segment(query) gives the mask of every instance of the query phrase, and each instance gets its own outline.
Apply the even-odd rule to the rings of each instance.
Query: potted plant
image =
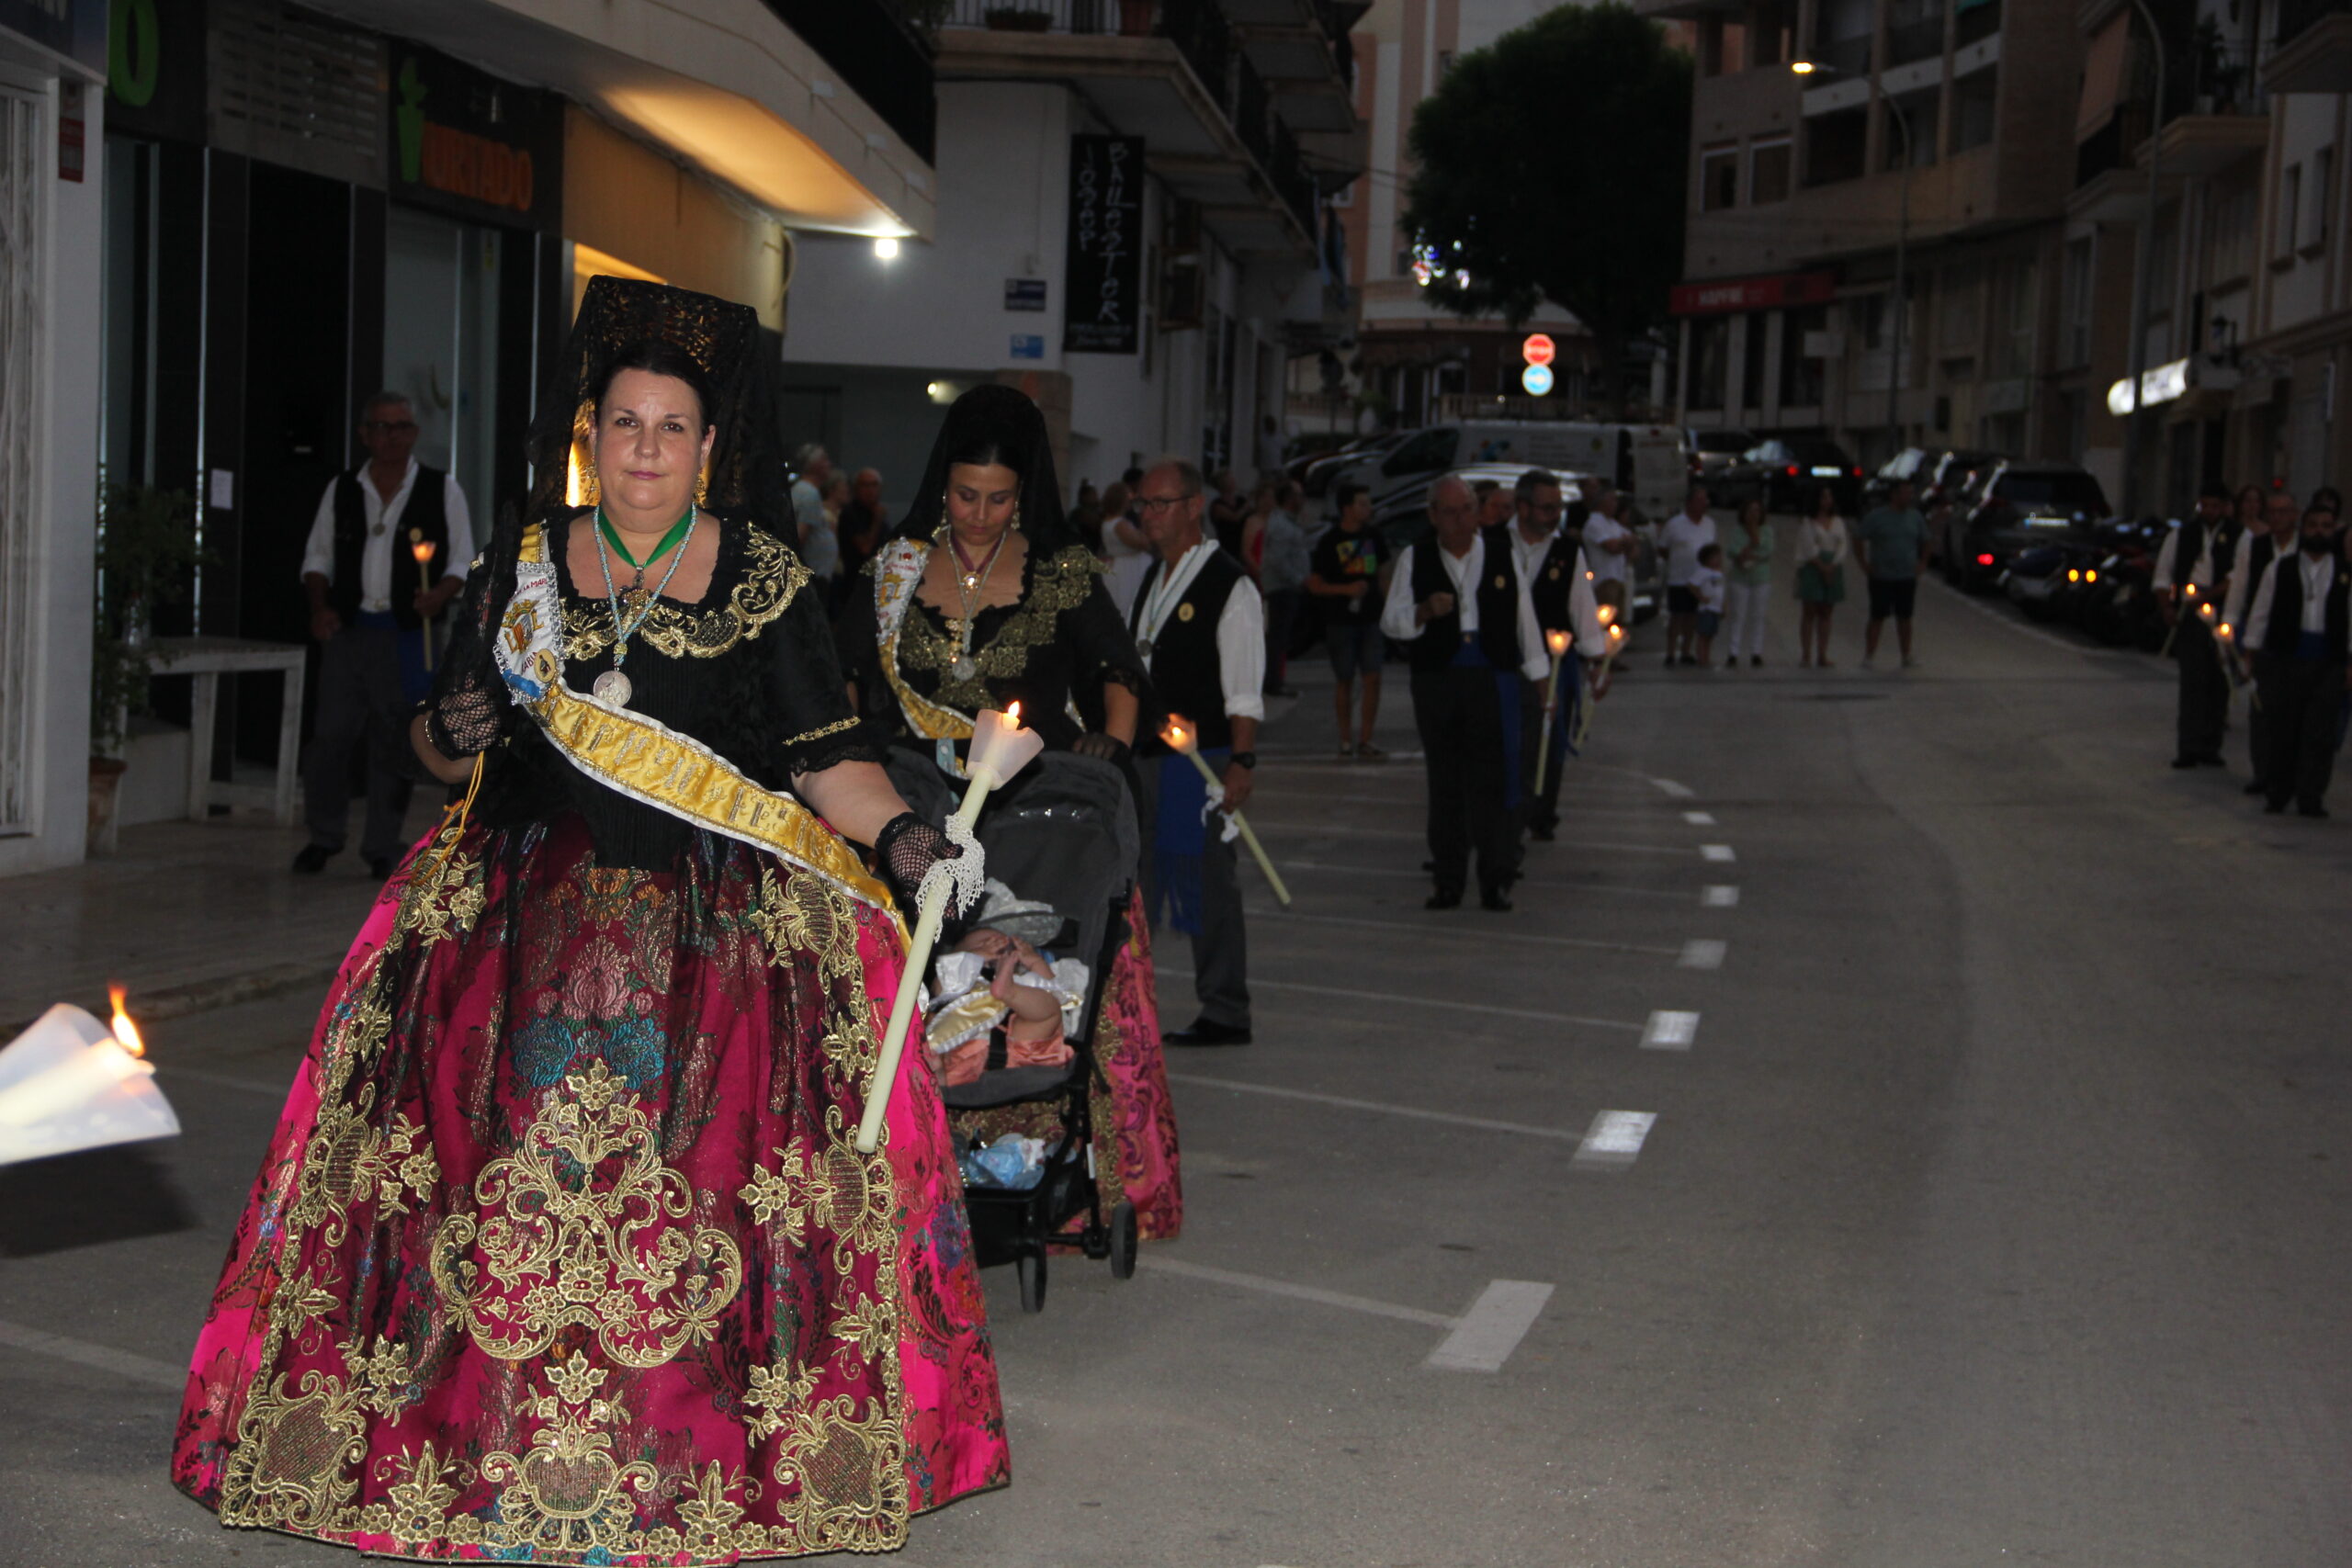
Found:
[[[982,13],[986,28],[994,30],[1043,33],[1049,30],[1053,17],[1049,10],[1023,6],[1001,6],[989,8]]]
[[[149,710],[149,680],[154,660],[152,628],[154,608],[185,598],[192,570],[203,557],[196,538],[194,497],[188,492],[129,483],[108,483],[101,493],[93,626],[88,853],[110,852],[117,838],[116,799],[125,763],[120,757],[130,713]]]

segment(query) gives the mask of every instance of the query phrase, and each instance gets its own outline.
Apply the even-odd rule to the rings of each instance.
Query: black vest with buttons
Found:
[[[2303,586],[2298,551],[2280,556],[2272,566],[2273,588],[2267,626],[2263,629],[2260,649],[2267,655],[2291,658],[2297,654],[2301,639],[2303,606]],[[2348,631],[2352,633],[2352,579],[2341,559],[2335,562],[2328,590],[2324,621],[2327,660],[2334,661],[2344,659]]]
[[[432,578],[465,575],[467,564],[449,560],[445,473],[420,463],[406,504],[402,507],[390,545],[390,609],[401,627],[413,629],[423,625],[413,602],[424,580],[414,558],[413,546],[420,541],[433,542]],[[363,467],[338,477],[334,491],[334,571],[327,596],[328,604],[348,625],[361,609],[362,560],[368,536]]]
[[[1154,637],[1149,666],[1155,709],[1136,750],[1140,756],[1165,756],[1170,750],[1157,736],[1168,716],[1178,714],[1196,729],[1201,750],[1220,750],[1232,745],[1231,723],[1227,715],[1216,632],[1228,600],[1248,573],[1238,559],[1220,547],[1207,557]],[[1130,632],[1141,638],[1143,611],[1155,584],[1169,569],[1163,560],[1155,560],[1138,589],[1130,618]]]
[[[1555,537],[1537,568],[1535,581],[1529,588],[1536,620],[1544,632],[1566,630],[1575,634],[1569,605],[1576,582],[1586,569],[1578,539],[1564,532]]]
[[[1517,582],[1507,524],[1483,530],[1484,570],[1474,592],[1480,623],[1476,640],[1489,663],[1498,670],[1517,671],[1522,660],[1518,634]],[[1442,671],[1453,665],[1464,637],[1459,608],[1426,622],[1420,636],[1408,644],[1410,667],[1416,671]],[[1412,594],[1417,604],[1436,593],[1454,593],[1454,585],[1443,563],[1442,547],[1433,537],[1415,546],[1412,552]]]

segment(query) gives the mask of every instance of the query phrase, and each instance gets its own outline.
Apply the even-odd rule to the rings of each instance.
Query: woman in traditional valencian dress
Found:
[[[866,568],[870,591],[852,595],[837,626],[842,659],[863,713],[953,774],[978,712],[1018,701],[1048,746],[1067,748],[1126,768],[1147,679],[1121,615],[1101,580],[1099,563],[1065,517],[1045,419],[1031,399],[1012,388],[986,384],[962,395],[949,411],[905,523]],[[1166,1084],[1148,940],[1138,893],[1131,908],[1128,938],[1105,981],[1094,1049],[1101,1069],[1093,1121],[1098,1140],[1109,1145],[1096,1164],[1106,1211],[1124,1198],[1135,1205],[1142,1236],[1168,1240],[1181,1230],[1182,1201],[1174,1116]],[[1026,1114],[1046,1118],[1050,1106],[988,1113],[992,1130],[1009,1130]],[[1021,779],[992,798],[991,810],[1017,802]]]
[[[901,1544],[910,1516],[1008,1478],[1001,1408],[941,1102],[910,1052],[875,1156],[853,1146],[904,951],[892,900],[978,857],[906,813],[845,700],[816,585],[771,527],[788,515],[755,319],[748,310],[649,284],[593,282],[538,458],[529,527],[510,518],[469,577],[461,625],[419,728],[421,756],[466,799],[395,874],[343,968],[273,1142],[198,1345],[173,1461],[176,1483],[232,1525],[267,1527],[399,1558],[554,1563],[709,1563]],[[594,464],[574,481],[596,508],[566,505],[566,448]],[[888,886],[868,874],[842,839],[873,844]]]

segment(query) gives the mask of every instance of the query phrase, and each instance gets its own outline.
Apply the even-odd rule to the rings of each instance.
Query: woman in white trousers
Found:
[[[1760,499],[1748,501],[1740,510],[1737,525],[1726,541],[1726,596],[1725,630],[1730,651],[1725,668],[1737,668],[1744,660],[1752,667],[1762,666],[1761,650],[1776,539]]]

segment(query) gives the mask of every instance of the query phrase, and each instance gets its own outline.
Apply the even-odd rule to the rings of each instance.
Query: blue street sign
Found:
[[[1531,364],[1524,368],[1521,378],[1522,385],[1530,394],[1540,397],[1548,394],[1553,389],[1555,382],[1554,373],[1548,366]]]

